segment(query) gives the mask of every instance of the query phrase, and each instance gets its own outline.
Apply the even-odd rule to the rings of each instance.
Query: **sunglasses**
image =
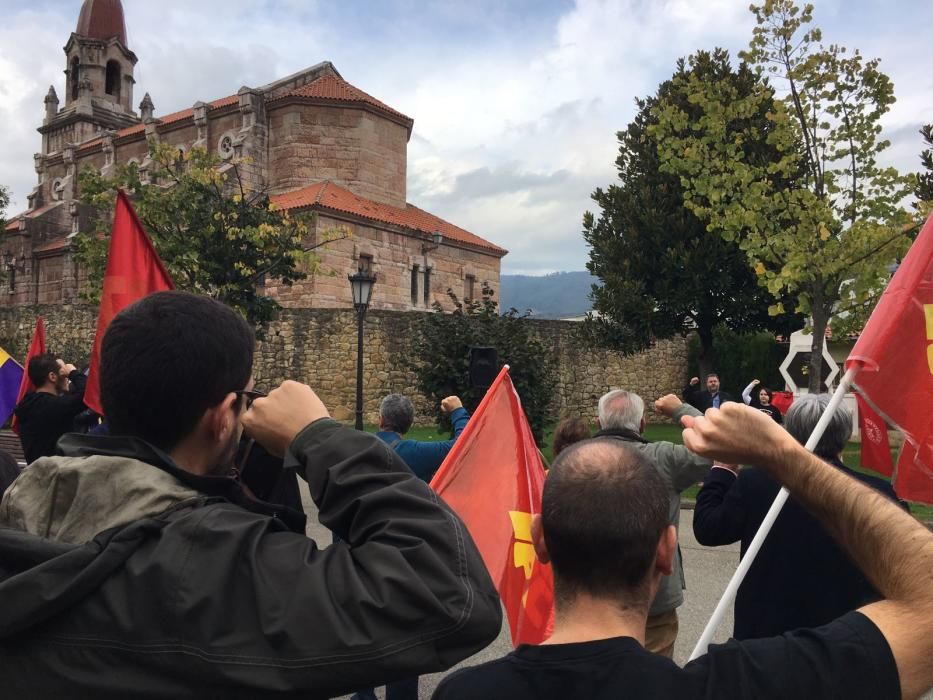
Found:
[[[249,410],[256,399],[266,397],[267,393],[263,391],[255,389],[249,390],[240,390],[233,392],[238,398],[242,396],[246,396],[246,409]]]

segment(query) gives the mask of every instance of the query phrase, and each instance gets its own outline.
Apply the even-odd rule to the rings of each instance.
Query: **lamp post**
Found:
[[[428,266],[428,262],[427,253],[435,250],[440,246],[443,241],[443,235],[439,230],[435,230],[431,235],[432,244],[424,243],[422,245],[424,284],[424,300],[425,306],[428,306],[430,298],[430,270]]]
[[[353,301],[358,318],[358,343],[357,366],[356,401],[356,417],[355,428],[363,431],[363,325],[365,314],[371,299],[373,287],[376,280],[376,275],[359,268],[356,274],[347,276],[351,286]]]

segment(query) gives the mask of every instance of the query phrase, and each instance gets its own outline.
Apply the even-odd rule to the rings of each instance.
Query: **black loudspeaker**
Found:
[[[470,361],[469,374],[470,384],[472,388],[480,388],[484,389],[489,387],[495,379],[499,370],[498,359],[498,354],[495,347],[470,347]]]

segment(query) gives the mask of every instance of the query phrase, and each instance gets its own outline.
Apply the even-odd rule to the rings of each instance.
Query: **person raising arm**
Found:
[[[933,534],[893,502],[829,465],[808,451],[775,423],[759,412],[737,404],[726,404],[721,409],[708,411],[704,417],[684,416],[684,444],[695,453],[728,463],[751,463],[762,468],[783,485],[827,528],[885,599],[857,610],[873,623],[887,642],[897,667],[902,697],[915,699],[933,684],[933,634]]]

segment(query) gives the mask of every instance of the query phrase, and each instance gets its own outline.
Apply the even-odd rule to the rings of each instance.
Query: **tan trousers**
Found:
[[[646,628],[645,648],[649,651],[673,659],[675,641],[679,630],[679,624],[676,609],[666,613],[648,617]]]

